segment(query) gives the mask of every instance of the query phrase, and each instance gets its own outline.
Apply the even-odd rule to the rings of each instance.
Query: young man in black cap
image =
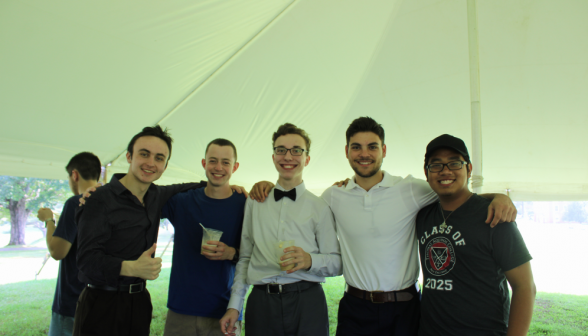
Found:
[[[445,134],[431,141],[427,146],[424,171],[430,186],[439,197],[439,201],[429,205],[421,210],[417,217],[417,235],[419,242],[420,259],[424,277],[419,335],[526,335],[531,321],[536,290],[530,264],[531,257],[514,222],[504,223],[492,228],[485,223],[489,201],[471,192],[468,187],[472,166],[466,146],[461,139]],[[507,281],[513,289],[512,304],[510,304]]]

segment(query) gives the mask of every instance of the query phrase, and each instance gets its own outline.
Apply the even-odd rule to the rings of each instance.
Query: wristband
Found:
[[[237,263],[239,260],[239,250],[235,248],[235,253],[231,261],[234,263]]]
[[[47,226],[47,222],[52,221],[55,225],[55,220],[52,218],[51,218],[45,221],[45,229]]]

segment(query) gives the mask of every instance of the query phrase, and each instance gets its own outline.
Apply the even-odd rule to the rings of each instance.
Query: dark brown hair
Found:
[[[385,133],[383,127],[379,124],[373,119],[369,117],[360,117],[352,121],[348,128],[346,132],[346,143],[348,147],[350,138],[356,134],[362,132],[371,132],[376,134],[380,139],[383,146],[385,139]]]
[[[152,136],[157,137],[163,140],[167,144],[169,151],[169,155],[167,159],[166,166],[169,161],[171,157],[172,151],[172,144],[173,140],[168,132],[168,129],[162,129],[160,125],[156,125],[152,127],[146,127],[139,133],[134,136],[130,141],[127,149],[132,158],[133,152],[133,148],[135,143],[138,138],[146,136]]]
[[[72,157],[68,163],[65,168],[70,177],[74,169],[78,171],[82,178],[86,180],[99,180],[101,172],[101,165],[100,161],[98,157],[92,153],[88,152],[81,152]]]

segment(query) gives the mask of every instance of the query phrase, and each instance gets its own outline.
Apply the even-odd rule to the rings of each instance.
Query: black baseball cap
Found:
[[[428,159],[437,149],[444,148],[448,148],[453,150],[461,154],[469,163],[469,154],[466,146],[463,140],[448,134],[444,134],[434,139],[427,145],[426,149],[425,160],[426,165]]]

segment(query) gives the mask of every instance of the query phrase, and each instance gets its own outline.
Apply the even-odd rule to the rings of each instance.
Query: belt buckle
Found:
[[[130,294],[139,293],[142,291],[143,287],[143,283],[138,283],[136,284],[130,284],[129,288],[129,292]],[[138,290],[135,291],[133,290],[134,286],[138,286]]]
[[[270,294],[281,294],[282,292],[282,285],[280,284],[268,284],[266,288],[267,293]],[[271,293],[270,288],[273,288],[269,286],[275,286],[277,285],[278,287],[278,292],[272,292]]]
[[[378,290],[376,291],[369,292],[370,294],[370,299],[372,303],[381,304],[385,303],[384,301],[380,302],[376,301],[374,301],[373,294],[375,292],[384,292],[380,290]]]

